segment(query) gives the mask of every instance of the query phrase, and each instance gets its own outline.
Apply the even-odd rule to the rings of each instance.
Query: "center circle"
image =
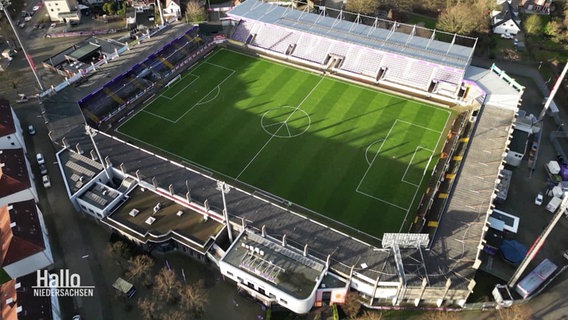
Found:
[[[306,132],[309,128],[311,124],[311,118],[305,111],[299,108],[288,106],[282,106],[270,109],[263,114],[261,118],[261,126],[268,135],[279,138],[292,138],[300,135]]]

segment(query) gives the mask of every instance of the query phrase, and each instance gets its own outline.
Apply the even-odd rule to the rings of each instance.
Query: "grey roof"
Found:
[[[255,20],[315,34],[328,38],[360,45],[413,58],[464,69],[469,65],[476,43],[476,38],[472,38],[416,26],[403,24],[377,18],[365,17],[375,22],[375,27],[331,17],[325,15],[325,8],[321,7],[322,14],[315,14],[279,6],[277,4],[262,2],[255,0],[247,0],[226,13],[230,16],[246,20]],[[444,37],[449,41],[441,41]]]
[[[443,268],[442,272],[458,275],[451,279],[456,286],[455,279],[462,280],[461,285],[467,286],[475,274],[474,264],[477,258],[478,247],[484,235],[485,220],[490,209],[497,184],[497,177],[502,168],[503,154],[509,141],[509,130],[513,124],[516,110],[510,109],[505,109],[492,105],[486,105],[478,117],[478,124],[474,132],[472,141],[464,160],[463,167],[455,183],[454,190],[443,217],[440,222],[429,254],[430,258],[426,261],[437,265],[426,266],[430,270],[434,268]]]

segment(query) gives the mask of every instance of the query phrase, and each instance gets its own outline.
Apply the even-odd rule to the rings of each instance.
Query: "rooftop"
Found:
[[[207,250],[212,241],[224,227],[224,225],[212,219],[205,220],[203,215],[165,198],[154,192],[137,187],[128,194],[129,199],[118,209],[101,221],[126,233],[144,243],[149,242],[160,243],[172,239],[203,253]]]
[[[429,270],[439,268],[442,273],[453,273],[459,276],[452,279],[453,283],[457,284],[453,279],[462,280],[462,285],[467,286],[469,280],[473,279],[476,270],[474,266],[478,252],[478,246],[482,240],[487,213],[491,206],[497,183],[496,179],[501,170],[505,151],[509,138],[509,131],[513,124],[515,113],[514,109],[504,109],[500,106],[486,105],[480,114],[470,147],[466,155],[460,175],[454,186],[454,191],[437,231],[429,256],[429,261],[436,265],[426,265]]]
[[[31,187],[31,184],[25,156],[23,149],[5,149],[0,151],[0,198],[13,194]]]
[[[238,238],[233,246],[225,255],[222,260],[234,267],[274,285],[279,289],[299,299],[305,299],[311,294],[324,270],[326,266],[322,262],[314,259],[308,256],[304,256],[302,252],[286,247],[282,246],[281,242],[275,240],[268,237],[262,237],[247,230]]]
[[[16,132],[15,124],[11,107],[8,100],[0,99],[0,137],[8,135]]]
[[[82,188],[86,183],[103,170],[102,164],[90,158],[75,152],[61,152],[59,155],[66,181],[72,194],[74,194]]]
[[[88,190],[79,196],[79,198],[96,207],[102,210],[111,202],[119,196],[121,195],[119,192],[101,183],[97,182],[88,189]]]
[[[22,308],[17,318],[19,320],[45,320],[52,319],[52,299],[49,297],[35,296],[33,293],[32,287],[36,285],[37,274],[34,272],[25,276],[17,278],[15,282],[20,283],[20,288],[17,289],[17,298],[18,306]],[[57,297],[53,299],[57,302]]]
[[[477,40],[478,39],[401,23],[374,17],[370,17],[323,7],[316,7],[320,14],[315,14],[280,6],[276,3],[253,0],[248,0],[241,3],[228,12],[228,15],[247,20],[254,20],[313,33],[328,38],[361,45],[375,49],[449,66],[464,70],[469,65]],[[352,19],[361,23],[348,21]],[[366,21],[369,25],[362,24]]]
[[[0,222],[3,233],[7,231],[8,239],[3,236],[1,240],[9,242],[7,249],[0,264],[3,266],[11,264],[32,255],[45,250],[45,246],[38,212],[34,200],[19,202],[4,206],[0,208]],[[11,238],[9,235],[11,232]]]

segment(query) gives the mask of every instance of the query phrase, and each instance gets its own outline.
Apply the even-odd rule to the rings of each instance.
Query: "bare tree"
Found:
[[[135,257],[130,259],[129,260],[129,270],[126,275],[131,279],[135,281],[141,277],[145,283],[149,280],[149,273],[154,265],[154,260],[150,256],[146,255],[139,255]]]
[[[206,20],[206,13],[205,9],[198,1],[194,0],[191,0],[187,3],[186,8],[186,19],[191,23],[201,22]]]
[[[485,0],[478,0],[473,3],[460,3],[454,6],[448,7],[440,16],[436,25],[437,29],[460,34],[470,34],[474,32],[489,32],[489,19],[486,13],[487,9]]]
[[[498,309],[498,315],[500,320],[528,320],[532,319],[532,313],[530,308],[525,304],[521,305],[515,304],[508,308]]]
[[[456,320],[461,319],[461,318],[457,312],[441,311],[438,311],[434,312],[429,312],[425,315],[424,319],[427,320]]]
[[[351,319],[356,319],[358,313],[361,307],[361,303],[358,301],[359,296],[357,292],[351,291],[349,292],[348,292],[346,297],[345,302],[341,307],[346,316]]]
[[[204,287],[203,280],[201,280],[191,285],[186,285],[180,288],[179,292],[180,298],[180,302],[183,309],[190,310],[196,317],[200,317],[203,313],[206,305],[208,301],[207,293]]]
[[[157,319],[156,315],[158,310],[158,306],[156,300],[151,298],[142,298],[144,299],[139,299],[138,303],[138,307],[140,310],[144,319],[146,320],[150,320]]]
[[[348,0],[344,8],[348,11],[370,15],[375,13],[378,7],[379,3],[377,0]]]
[[[159,296],[168,302],[174,301],[176,297],[175,295],[178,291],[181,285],[175,273],[171,270],[169,270],[164,266],[155,277],[154,293]]]
[[[169,312],[162,315],[162,320],[172,320],[189,319],[188,315],[183,311],[178,309],[179,310],[174,310]]]
[[[380,313],[376,311],[370,311],[366,310],[363,314],[363,315],[357,318],[357,320],[381,320],[383,319],[383,315]],[[440,320],[442,320],[441,318]]]

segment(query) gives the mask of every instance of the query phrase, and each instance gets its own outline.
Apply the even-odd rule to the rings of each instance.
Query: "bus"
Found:
[[[538,266],[520,281],[517,284],[515,289],[518,294],[524,299],[525,299],[530,295],[548,279],[554,272],[558,267],[552,262],[548,259],[544,259]]]

